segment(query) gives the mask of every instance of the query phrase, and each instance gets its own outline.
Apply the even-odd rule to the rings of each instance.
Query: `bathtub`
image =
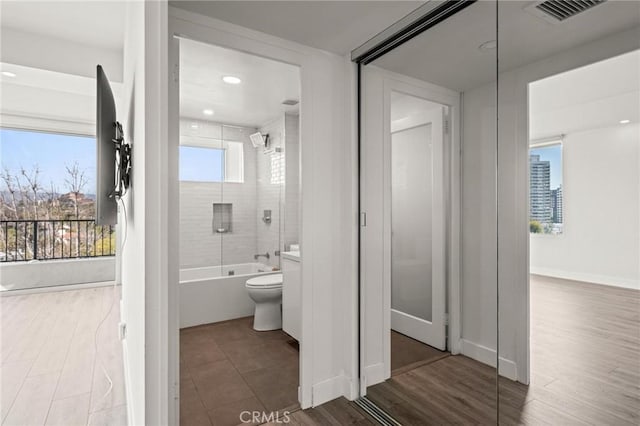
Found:
[[[179,288],[180,324],[181,328],[239,318],[253,315],[255,305],[248,295],[245,285],[246,281],[252,277],[275,272],[272,267],[259,263],[246,263],[240,264],[182,269],[179,274]]]

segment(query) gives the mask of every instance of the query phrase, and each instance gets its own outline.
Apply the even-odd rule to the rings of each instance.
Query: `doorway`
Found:
[[[638,307],[640,303],[640,255],[638,242],[639,226],[640,115],[638,111],[640,52],[637,50],[529,83],[528,115],[529,119],[529,192],[530,340],[530,383],[533,391],[544,389],[545,395],[539,399],[552,406],[566,400],[566,393],[570,391],[578,418],[604,424],[633,422],[637,412],[628,401],[639,399],[637,380],[628,373],[638,366]],[[604,74],[612,84],[598,84]]]

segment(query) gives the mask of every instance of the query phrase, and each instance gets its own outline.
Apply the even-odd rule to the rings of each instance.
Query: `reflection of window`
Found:
[[[180,181],[186,181],[209,182],[229,182],[242,183],[244,179],[243,150],[243,143],[239,142],[223,142],[223,148],[217,148],[180,145]]]
[[[532,144],[529,153],[529,175],[530,181],[529,198],[530,214],[530,233],[559,234],[563,232],[564,215],[563,208],[562,165],[562,145],[560,140],[536,144]]]

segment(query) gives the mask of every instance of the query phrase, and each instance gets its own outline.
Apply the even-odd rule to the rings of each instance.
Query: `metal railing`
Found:
[[[111,226],[104,226],[96,225],[94,219],[61,219],[59,220],[0,220],[0,262],[12,262],[36,260],[45,260],[113,256],[116,250],[115,228]]]

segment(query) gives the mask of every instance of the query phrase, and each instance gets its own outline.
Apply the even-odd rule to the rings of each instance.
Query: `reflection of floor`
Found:
[[[255,411],[269,413],[297,407],[298,369],[298,353],[289,336],[280,330],[268,332],[257,332],[252,329],[252,317],[184,329],[180,333],[181,347],[180,422],[182,426],[215,425],[236,425],[240,423],[241,411]]]
[[[120,287],[100,287],[80,290],[49,292],[0,297],[1,324],[0,411],[0,421],[4,425],[109,425],[120,426],[126,424],[126,413],[122,349],[118,333]],[[109,383],[102,369],[102,365],[113,381],[113,388],[108,393]],[[104,317],[97,336],[97,357],[94,341],[96,330]]]
[[[450,353],[438,350],[411,338],[391,330],[391,366],[392,376],[394,376],[445,357]]]
[[[640,292],[636,291],[549,278],[531,276],[531,314],[532,382],[528,387],[506,379],[500,379],[500,424],[577,424],[640,425]],[[496,424],[496,382],[494,369],[463,356],[449,356],[394,376],[389,381],[368,388],[368,397],[404,424]]]

